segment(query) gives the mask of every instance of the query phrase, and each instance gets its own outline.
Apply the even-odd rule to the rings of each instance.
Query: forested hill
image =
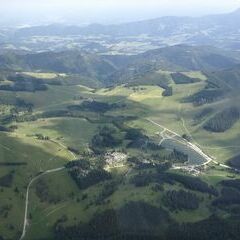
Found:
[[[110,85],[114,83],[125,83],[136,77],[140,77],[144,75],[158,70],[181,71],[194,71],[198,70],[203,71],[216,71],[228,68],[233,68],[235,65],[240,63],[240,60],[230,51],[224,51],[211,47],[195,47],[183,45],[178,45],[176,46],[163,48],[145,52],[145,53],[132,56],[112,56],[92,54],[88,54],[77,51],[52,52],[34,53],[22,53],[6,52],[0,55],[0,70],[31,71],[37,71],[35,70],[46,71],[74,74],[79,74],[85,77],[96,79],[105,85]]]
[[[225,88],[227,90],[235,90],[237,91],[240,87],[240,65],[237,65],[233,67],[228,69],[223,70],[210,73],[208,73],[208,77],[212,83],[216,84],[219,87]]]

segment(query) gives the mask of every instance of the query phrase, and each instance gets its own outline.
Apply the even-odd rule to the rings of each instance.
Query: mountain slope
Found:
[[[33,54],[15,54],[12,52],[0,55],[1,70],[6,69],[27,71],[31,70],[50,71],[63,73],[80,74],[83,76],[93,78],[108,84],[130,81],[128,79],[145,76],[144,75],[158,70],[181,71],[194,71],[198,70],[205,71],[215,71],[232,67],[239,63],[239,60],[235,58],[231,52],[219,50],[220,49],[209,47],[194,47],[182,45],[178,46],[168,47],[145,52],[145,53],[133,56],[101,56],[94,54],[84,54],[78,51],[48,52]]]
[[[221,50],[216,48],[203,46],[195,47],[183,45],[177,45],[179,46],[168,47],[150,51],[145,52],[145,53],[130,57],[131,60],[119,70],[110,75],[106,81],[113,82],[117,82],[122,83],[134,81],[139,78],[144,78],[148,79],[148,76],[155,72],[160,70],[171,71],[205,71],[209,72],[213,71],[217,71],[228,68],[233,67],[240,61],[233,56],[231,52]]]
[[[11,53],[5,54],[0,56],[1,69],[18,70],[22,70],[26,71],[37,70],[50,71],[62,73],[66,73],[79,74],[92,78],[97,78],[100,76],[104,76],[115,71],[116,67],[109,61],[95,55],[86,55],[79,52],[69,51],[57,53],[52,52],[48,52],[35,54],[28,54],[22,55]]]

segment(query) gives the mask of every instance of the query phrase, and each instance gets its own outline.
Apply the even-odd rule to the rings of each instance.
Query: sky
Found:
[[[25,24],[32,24],[54,22],[61,22],[81,24],[98,23],[116,23],[140,20],[165,16],[199,16],[211,14],[230,12],[240,7],[240,0],[0,0],[0,7],[1,21]]]

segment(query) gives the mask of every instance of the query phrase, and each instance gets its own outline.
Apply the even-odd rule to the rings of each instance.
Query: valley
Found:
[[[73,240],[77,239],[92,240],[133,240],[177,240],[215,240],[238,239],[240,226],[240,106],[240,72],[238,11],[232,13],[200,18],[165,17],[160,19],[115,25],[90,25],[86,27],[57,25],[39,26],[0,31],[0,200],[0,240]]]
[[[94,89],[77,84],[47,85],[47,90],[32,92],[22,92],[1,91],[9,97],[9,102],[15,102],[16,98],[33,105],[32,110],[23,109],[14,113],[16,117],[4,126],[9,127],[14,123],[14,132],[1,132],[1,138],[5,140],[1,143],[2,163],[8,159],[8,165],[1,164],[1,175],[5,176],[10,171],[17,171],[14,176],[9,189],[2,186],[6,206],[11,205],[7,217],[3,218],[5,223],[1,229],[9,238],[18,235],[20,239],[30,239],[37,235],[43,238],[53,236],[52,228],[56,220],[63,217],[64,209],[65,226],[73,224],[79,219],[83,223],[89,221],[95,212],[99,214],[110,207],[120,208],[127,198],[130,201],[144,201],[156,206],[161,193],[153,194],[152,184],[134,188],[131,182],[139,173],[147,176],[150,172],[169,161],[167,155],[176,150],[176,159],[169,171],[177,174],[182,173],[197,176],[218,188],[217,183],[223,179],[239,179],[238,172],[224,167],[229,159],[240,154],[240,149],[237,145],[238,122],[221,137],[221,133],[210,133],[202,128],[206,118],[202,123],[194,116],[213,106],[217,109],[218,101],[197,107],[184,100],[205,88],[207,79],[203,73],[195,72],[183,73],[190,77],[197,76],[201,79],[194,83],[175,84],[171,77],[171,72],[164,71],[160,74],[168,77],[172,92],[172,96],[163,96],[164,89],[149,82],[145,81],[145,86],[142,81],[113,87]],[[87,158],[93,166],[103,166],[112,176],[113,182],[117,181],[117,190],[101,203],[94,203],[105,184],[102,182],[79,191],[68,172],[67,168],[61,169],[70,161],[75,161]],[[194,222],[202,220],[211,215],[206,206],[205,199],[200,208],[191,212],[184,210],[170,216],[178,222],[185,213],[187,221]],[[114,129],[105,131],[112,131],[117,140],[112,147],[107,142],[103,146],[96,142],[94,148],[91,144],[96,133],[106,126]],[[114,165],[104,166],[104,151],[123,152],[128,156]],[[12,214],[16,214],[14,201],[22,204],[21,210],[16,218],[16,222],[10,230],[7,226]],[[29,76],[52,78],[62,80],[58,73],[53,74],[23,73]],[[27,191],[28,207],[23,233],[20,237],[23,220],[25,195]],[[129,129],[133,129],[134,142],[129,145],[129,141],[123,133]],[[177,185],[170,185],[164,182],[164,189],[182,189]],[[11,109],[14,105],[4,103],[3,107]],[[61,192],[65,185],[67,191]],[[40,198],[38,191],[43,191]],[[6,108],[5,115],[9,112]],[[136,129],[141,129],[141,134]],[[227,99],[221,101],[229,102]],[[27,147],[31,152],[26,151]],[[204,196],[204,192],[199,195]]]

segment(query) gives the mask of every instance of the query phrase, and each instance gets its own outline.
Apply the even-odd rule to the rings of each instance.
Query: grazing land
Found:
[[[150,51],[132,56],[82,54],[76,51],[22,54],[2,55],[0,91],[0,239],[14,240],[71,239],[188,239],[205,240],[208,235],[214,240],[221,236],[231,239],[238,235],[240,210],[240,135],[240,112],[239,103],[240,76],[238,66],[238,58],[209,47],[193,47],[179,45]],[[223,63],[231,67],[231,71],[222,67]]]

